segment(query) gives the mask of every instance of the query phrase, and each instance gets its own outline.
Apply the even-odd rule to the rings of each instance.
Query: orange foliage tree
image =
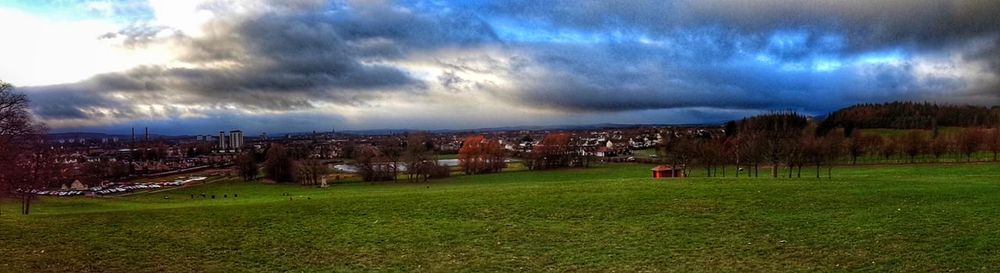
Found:
[[[463,172],[467,174],[477,174],[499,172],[506,167],[506,153],[499,141],[493,139],[489,139],[482,135],[474,135],[466,138],[463,142],[463,144],[459,151],[459,163]]]

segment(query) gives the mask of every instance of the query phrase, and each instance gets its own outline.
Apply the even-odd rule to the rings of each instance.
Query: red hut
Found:
[[[660,165],[651,169],[654,178],[658,179],[663,178],[680,177],[684,177],[684,169],[681,165],[675,168],[665,165]]]

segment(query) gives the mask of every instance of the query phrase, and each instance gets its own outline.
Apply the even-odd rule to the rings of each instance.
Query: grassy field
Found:
[[[997,271],[1000,264],[1000,166],[990,164],[879,166],[834,169],[834,179],[698,178],[653,181],[646,165],[609,165],[595,168],[537,172],[514,172],[477,176],[460,176],[425,184],[341,184],[323,189],[297,186],[248,183],[219,180],[206,185],[172,191],[115,198],[47,198],[38,202],[32,216],[16,215],[16,203],[4,202],[0,219],[0,272],[188,272],[385,271],[665,271],[669,272],[868,271]],[[216,199],[199,197],[203,193]]]

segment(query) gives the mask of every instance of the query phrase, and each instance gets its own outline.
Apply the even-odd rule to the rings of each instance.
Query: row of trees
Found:
[[[856,164],[859,158],[867,157],[879,161],[903,161],[913,163],[919,161],[927,161],[940,162],[944,156],[955,155],[954,159],[959,160],[972,161],[977,160],[975,154],[983,152],[990,153],[993,161],[997,161],[1000,154],[1000,129],[969,128],[955,134],[934,136],[932,132],[921,130],[913,130],[901,135],[889,136],[867,135],[857,131],[849,138],[848,151],[850,163]]]
[[[787,172],[787,177],[800,176],[803,166],[816,166],[816,177],[820,176],[822,167],[826,165],[828,177],[832,175],[832,167],[838,163],[856,164],[860,158],[878,161],[891,160],[898,162],[939,161],[946,155],[956,155],[961,159],[972,161],[977,153],[986,152],[992,153],[992,160],[996,161],[1000,155],[1000,129],[989,129],[971,128],[952,134],[936,135],[931,130],[911,130],[896,136],[866,135],[857,129],[848,134],[842,129],[822,130],[802,116],[792,113],[778,113],[751,118],[729,125],[725,136],[709,137],[671,133],[666,135],[659,147],[659,153],[664,161],[674,167],[696,165],[706,168],[707,176],[717,176],[720,168],[725,177],[727,164],[747,171],[747,176],[759,176],[760,165],[771,165],[771,176],[778,177],[783,167]],[[737,177],[743,173],[738,171]]]
[[[525,167],[532,170],[564,168],[565,167],[589,167],[594,160],[594,154],[596,147],[583,147],[580,141],[571,134],[563,132],[545,134],[541,141],[533,146],[530,152],[522,153],[521,157],[524,161]],[[507,167],[507,159],[511,156],[500,141],[488,138],[482,135],[473,135],[465,139],[459,152],[459,163],[463,172],[467,174],[477,174],[499,172]]]
[[[298,182],[304,185],[317,185],[321,184],[325,175],[329,172],[327,167],[320,159],[312,157],[296,158],[290,153],[284,145],[280,144],[272,144],[267,150],[264,156],[263,168],[266,178],[279,183]],[[246,181],[250,181],[255,180],[258,176],[261,168],[258,162],[258,157],[253,150],[248,150],[237,157],[234,161],[236,169],[240,177]]]
[[[405,174],[409,182],[426,181],[430,179],[450,176],[450,168],[440,165],[434,157],[435,145],[427,135],[418,133],[407,135],[405,139],[389,138],[376,143],[359,145],[351,145],[351,154],[355,161],[355,165],[358,169],[358,173],[364,181],[390,181],[398,182],[400,174]]]

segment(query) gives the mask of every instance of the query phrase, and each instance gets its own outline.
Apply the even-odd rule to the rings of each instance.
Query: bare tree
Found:
[[[853,130],[849,142],[848,151],[851,158],[851,164],[857,164],[857,159],[865,153],[868,138],[859,130]]]
[[[257,163],[253,151],[248,150],[239,155],[236,159],[236,166],[239,173],[241,177],[244,181],[250,181],[255,180],[259,172]]]
[[[883,156],[885,160],[890,160],[893,156],[897,155],[900,149],[900,141],[898,137],[889,137],[887,138],[881,138],[882,140],[881,142],[882,144],[879,151],[882,156]]]
[[[688,169],[687,168],[693,159],[697,157],[698,150],[694,141],[687,136],[677,136],[670,133],[670,136],[663,139],[661,139],[660,150],[663,159],[664,159],[671,165],[672,171],[671,176],[676,176],[676,171],[679,167],[683,167],[683,175],[687,176]]]
[[[267,150],[266,160],[264,166],[266,176],[270,179],[276,182],[295,182],[295,164],[291,157],[288,153],[284,145],[280,144],[274,144]]]
[[[33,132],[15,140],[14,145],[18,146],[18,156],[14,162],[15,168],[8,173],[9,182],[14,190],[19,194],[22,207],[22,214],[26,215],[30,213],[31,203],[34,198],[36,191],[43,189],[49,185],[51,181],[59,177],[61,172],[61,165],[57,160],[55,150],[44,143],[44,138],[47,131],[43,126],[33,126]]]
[[[818,138],[812,134],[805,134],[800,140],[799,144],[802,148],[804,158],[807,158],[816,168],[816,178],[820,178],[821,168],[828,158],[824,153],[822,142],[822,139]]]
[[[986,138],[985,145],[989,151],[993,154],[993,161],[998,161],[998,154],[1000,154],[1000,128],[995,128],[990,130],[990,132]]]
[[[957,142],[960,152],[965,155],[967,161],[972,161],[972,155],[979,151],[980,147],[982,147],[985,136],[985,131],[981,129],[977,128],[969,128],[964,131],[958,138]]]
[[[358,145],[353,153],[358,173],[364,181],[378,181],[391,180],[392,172],[385,163],[385,160],[379,148],[372,145]]]
[[[928,150],[929,142],[927,139],[927,134],[922,131],[918,130],[910,130],[903,139],[903,147],[905,152],[909,157],[909,163],[915,163],[915,157],[923,153]]]
[[[846,148],[846,140],[842,131],[838,130],[835,130],[823,137],[822,145],[824,154],[827,159],[828,178],[832,178],[832,170],[835,162],[844,156]]]
[[[383,160],[391,173],[393,182],[397,182],[399,174],[399,172],[403,157],[403,151],[402,142],[395,137],[390,137],[378,143],[378,147],[381,153]]]
[[[311,157],[299,161],[297,168],[299,174],[297,178],[302,185],[319,185],[324,177],[328,172],[328,167],[322,162],[321,158]]]
[[[408,181],[413,182],[422,178],[426,181],[432,170],[432,165],[437,165],[432,163],[436,163],[432,156],[433,154],[433,144],[429,138],[424,134],[411,134],[407,137],[406,146],[403,156],[407,168],[406,172],[408,176]]]
[[[22,200],[22,214],[30,212],[30,202],[33,197],[29,192],[41,178],[39,171],[40,164],[39,160],[50,155],[49,151],[44,151],[42,143],[45,132],[44,125],[34,125],[29,112],[29,101],[24,94],[15,92],[13,85],[0,81],[0,198],[7,194],[16,193],[20,195]]]
[[[939,136],[931,140],[929,150],[934,159],[935,162],[939,161],[941,156],[950,151],[952,146],[953,141],[949,138],[944,136]]]

